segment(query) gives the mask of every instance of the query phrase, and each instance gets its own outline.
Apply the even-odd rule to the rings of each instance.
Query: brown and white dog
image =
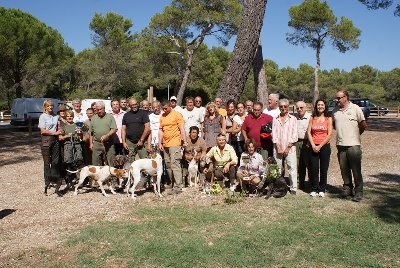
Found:
[[[86,166],[76,171],[72,171],[66,170],[71,173],[76,173],[80,172],[80,176],[79,181],[76,185],[74,195],[78,195],[78,188],[83,184],[86,177],[93,179],[97,182],[104,196],[108,196],[104,189],[103,184],[105,182],[107,183],[112,193],[116,195],[116,193],[112,185],[109,181],[110,176],[114,176],[119,179],[126,175],[126,171],[123,169],[117,169],[113,167],[107,166],[97,166],[89,165],[91,166]]]
[[[160,197],[162,197],[160,187],[161,182],[161,178],[163,171],[162,159],[161,155],[154,151],[153,151],[149,158],[145,159],[139,159],[133,162],[130,167],[128,173],[128,181],[126,185],[126,191],[129,197],[129,190],[131,193],[133,199],[136,199],[134,192],[136,187],[140,181],[142,172],[143,172],[153,177],[152,183],[153,185],[154,193]],[[156,178],[156,183],[154,182],[154,178]],[[129,187],[132,185],[131,189]]]
[[[200,168],[200,172],[203,173],[204,169],[207,169],[208,171],[208,175],[209,173],[211,177],[209,182],[207,179],[207,175],[203,185],[204,189],[202,189],[206,192],[213,183],[214,176],[213,161],[206,155],[200,157],[200,162],[199,164]]]

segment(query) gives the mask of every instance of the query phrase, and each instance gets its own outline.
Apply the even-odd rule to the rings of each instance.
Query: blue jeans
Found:
[[[362,153],[360,145],[356,145],[352,146],[337,146],[338,152],[338,159],[340,167],[341,173],[344,183],[344,190],[348,189],[353,190],[353,184],[352,175],[354,178],[354,184],[355,194],[362,196],[363,192],[363,179],[361,171]]]

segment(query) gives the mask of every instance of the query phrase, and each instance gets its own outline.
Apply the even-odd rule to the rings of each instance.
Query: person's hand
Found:
[[[143,141],[141,140],[139,140],[136,145],[139,147],[142,147],[143,145]]]
[[[123,148],[128,151],[129,151],[129,147],[127,143],[123,143]]]
[[[108,136],[107,135],[103,135],[102,137],[101,135],[100,142],[105,142],[108,138]]]
[[[187,147],[188,143],[186,140],[184,143],[183,141],[183,147]]]
[[[320,151],[320,146],[319,145],[317,146],[313,146],[313,150],[316,154],[317,153]]]
[[[93,150],[93,143],[89,144],[89,148],[92,152]]]
[[[151,146],[147,146],[146,150],[149,154],[151,151]]]
[[[160,152],[161,151],[164,151],[164,148],[162,144],[160,142],[159,147]]]
[[[228,173],[230,167],[230,163],[228,163],[224,166],[223,171],[224,173]]]
[[[284,156],[287,156],[290,150],[290,148],[286,148],[283,153]]]

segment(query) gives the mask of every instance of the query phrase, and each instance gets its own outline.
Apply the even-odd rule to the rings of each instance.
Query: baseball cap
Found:
[[[169,99],[171,100],[175,100],[176,102],[177,98],[176,96],[173,96]]]

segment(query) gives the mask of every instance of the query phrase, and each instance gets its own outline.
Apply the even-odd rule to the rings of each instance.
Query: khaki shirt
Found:
[[[361,136],[359,132],[359,123],[365,120],[364,114],[359,106],[350,102],[349,106],[344,110],[340,110],[340,106],[336,106],[332,112],[332,116],[334,120],[336,132],[337,132],[337,146],[348,146],[361,145]]]
[[[115,120],[113,116],[109,114],[105,114],[105,116],[103,117],[99,117],[98,115],[94,115],[91,120],[91,122],[89,128],[89,132],[92,133],[95,141],[100,141],[101,137],[104,135],[108,134],[111,129],[117,129],[117,126]]]
[[[308,112],[306,112],[304,116],[301,119],[298,115],[296,116],[297,120],[298,132],[298,139],[307,139],[307,131],[309,123],[310,117],[311,119],[311,114]]]
[[[223,150],[223,154],[221,155],[220,149],[216,146],[212,147],[208,153],[207,152],[207,157],[214,158],[214,165],[217,167],[221,167],[228,163],[229,162],[234,162],[235,165],[239,164],[238,163],[238,158],[233,147],[231,145],[227,144],[226,144]]]

